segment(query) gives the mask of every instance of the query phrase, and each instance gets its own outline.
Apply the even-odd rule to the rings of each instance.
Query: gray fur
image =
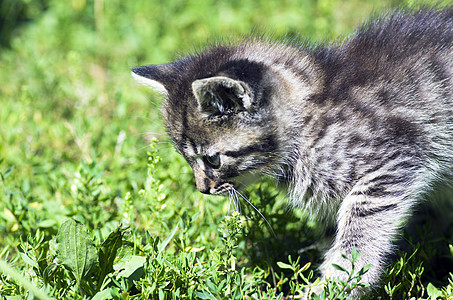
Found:
[[[441,10],[424,10],[409,12],[396,12],[365,24],[351,38],[340,44],[308,46],[269,42],[253,38],[245,41],[214,46],[204,52],[167,65],[137,67],[133,72],[152,86],[158,86],[168,96],[162,111],[169,131],[178,150],[193,168],[198,190],[205,193],[231,195],[240,189],[243,177],[248,174],[272,174],[281,181],[288,182],[291,206],[309,209],[315,214],[331,216],[337,224],[336,237],[322,267],[324,276],[344,278],[344,274],[333,268],[332,263],[348,266],[341,253],[350,254],[353,247],[363,254],[358,262],[358,268],[370,263],[371,269],[363,276],[366,283],[377,284],[386,260],[393,249],[393,241],[418,202],[439,182],[448,182],[453,176],[453,8]]]

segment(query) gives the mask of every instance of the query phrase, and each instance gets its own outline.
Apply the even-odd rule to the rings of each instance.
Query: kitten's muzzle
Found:
[[[233,187],[231,183],[225,182],[219,182],[215,180],[208,178],[203,172],[200,174],[194,170],[195,180],[197,189],[202,193],[204,194],[223,195],[230,193],[229,192]]]
[[[214,187],[216,183],[211,179],[206,176],[205,172],[197,168],[193,168],[195,179],[197,189],[202,193],[207,194],[211,194],[211,191]]]
[[[228,194],[228,192],[232,189],[232,185],[229,183],[218,183],[207,178],[204,178],[203,182],[202,183],[198,183],[199,181],[196,177],[197,187],[197,188],[201,193],[206,194],[219,195]]]

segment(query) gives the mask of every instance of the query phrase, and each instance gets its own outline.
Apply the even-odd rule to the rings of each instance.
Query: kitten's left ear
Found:
[[[198,102],[200,111],[201,111],[209,115],[214,115],[225,114],[234,112],[250,110],[252,103],[252,94],[247,84],[241,81],[222,76],[213,77],[197,80],[192,83],[192,90]]]
[[[160,65],[147,65],[133,68],[131,73],[134,78],[137,82],[141,84],[149,87],[153,90],[166,96],[168,95],[168,90],[170,89],[170,85],[174,83],[174,76],[175,70],[172,64],[164,64]]]

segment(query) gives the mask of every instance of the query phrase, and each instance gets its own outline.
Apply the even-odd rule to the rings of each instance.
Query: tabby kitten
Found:
[[[198,190],[205,194],[227,195],[236,193],[244,177],[251,174],[272,174],[288,184],[291,204],[296,207],[306,207],[319,214],[332,214],[336,220],[337,232],[333,244],[326,255],[322,270],[324,276],[345,279],[345,274],[332,267],[332,263],[351,267],[341,254],[350,254],[353,247],[363,254],[356,266],[372,265],[363,280],[372,285],[377,283],[393,247],[392,242],[417,203],[439,182],[446,182],[453,176],[453,7],[441,10],[398,11],[366,23],[344,42],[321,45],[275,43],[255,38],[228,44],[218,44],[205,51],[168,64],[141,66],[132,70],[136,80],[167,96],[162,112],[169,132],[177,148],[193,169]]]

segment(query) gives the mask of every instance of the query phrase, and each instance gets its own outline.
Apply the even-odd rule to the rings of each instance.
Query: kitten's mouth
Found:
[[[232,183],[230,183],[226,182],[219,186],[214,189],[211,192],[212,195],[221,195],[226,196],[228,195],[235,190],[235,189]]]
[[[215,195],[229,196],[233,193],[236,193],[245,190],[247,186],[256,181],[257,178],[259,178],[259,175],[252,173],[247,173],[233,179],[234,182],[225,182],[218,186],[217,186],[210,190],[210,194]]]

